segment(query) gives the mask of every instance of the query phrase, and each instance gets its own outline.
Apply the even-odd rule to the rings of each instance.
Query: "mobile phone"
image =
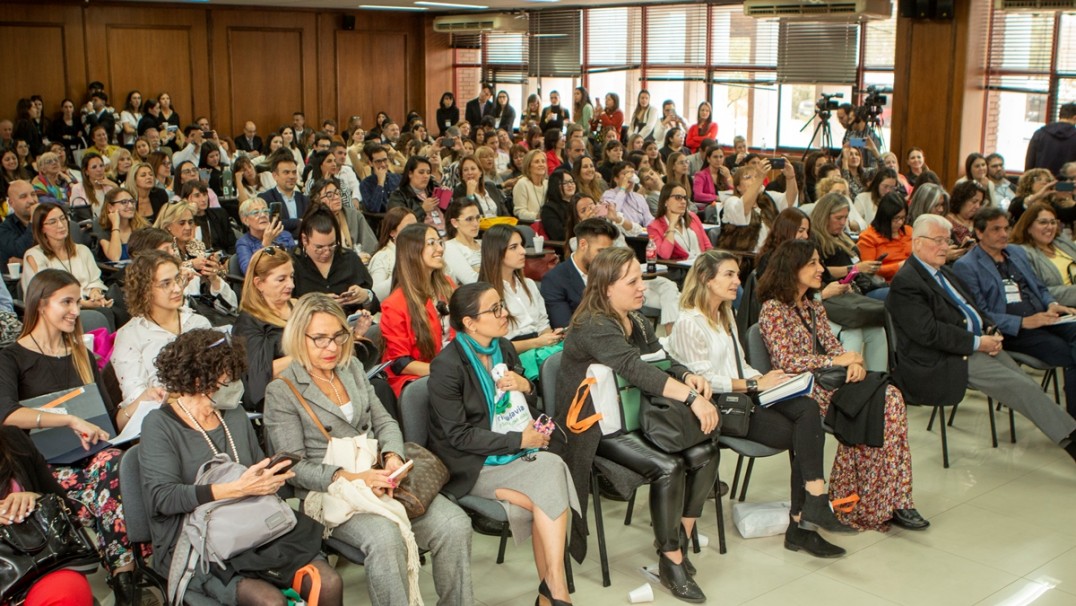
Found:
[[[976,242],[974,238],[968,238],[961,244],[960,248],[968,248],[974,246]]]
[[[270,460],[268,467],[271,468],[276,466],[282,462],[288,461],[291,463],[277,473],[282,473],[289,470],[303,458],[297,454],[288,452],[278,452]]]
[[[841,284],[850,284],[855,278],[859,271],[857,267],[853,266],[846,276],[837,281]]]
[[[857,148],[866,148],[866,142],[864,138],[856,137],[851,137],[849,140],[849,146]]]
[[[405,462],[402,466],[388,476],[388,480],[393,480],[403,473],[410,469],[413,465],[413,459]]]
[[[1061,181],[1055,184],[1054,190],[1058,192],[1073,192],[1076,188],[1076,182],[1072,181]]]
[[[775,170],[783,170],[786,165],[786,160],[783,158],[774,158],[770,160],[771,168]]]
[[[280,201],[271,203],[269,208],[270,212],[270,222],[279,221],[281,213],[281,205]]]
[[[351,314],[351,315],[347,317],[346,321],[349,326],[354,327],[362,315],[362,311]]]
[[[169,124],[166,128],[167,133],[168,132],[174,132],[178,131],[178,127],[177,125]]]
[[[883,253],[877,257],[876,261],[881,262],[888,256],[888,253]]]

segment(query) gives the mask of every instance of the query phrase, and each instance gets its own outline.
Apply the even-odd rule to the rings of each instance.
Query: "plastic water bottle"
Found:
[[[646,250],[647,273],[656,273],[657,246],[652,237],[650,238],[647,245]]]
[[[226,166],[223,171],[222,176],[222,193],[223,197],[228,198],[233,197],[234,181],[233,173],[230,166]]]

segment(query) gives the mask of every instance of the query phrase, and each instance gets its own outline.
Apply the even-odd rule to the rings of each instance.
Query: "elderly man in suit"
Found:
[[[257,134],[257,128],[254,122],[246,121],[243,132],[236,136],[234,140],[238,150],[246,152],[249,156],[254,157],[262,155],[263,141],[261,137]]]
[[[575,252],[571,254],[568,260],[555,266],[546,274],[541,282],[541,290],[552,328],[563,328],[569,325],[574,312],[581,301],[586,282],[586,276],[591,262],[600,251],[613,245],[619,234],[617,228],[605,219],[591,218],[578,223],[573,230],[577,243]]]
[[[1076,459],[1076,420],[1059,408],[1003,349],[1002,344],[1009,338],[997,333],[998,324],[977,303],[973,291],[951,270],[945,266],[951,223],[943,217],[926,213],[917,219],[913,228],[913,254],[894,277],[885,307],[893,319],[897,335],[897,362],[894,373],[897,384],[910,400],[949,406],[962,401],[967,385],[978,389],[1028,418],[1046,435]]]
[[[975,234],[979,244],[955,264],[954,271],[968,286],[978,306],[987,313],[1004,336],[1006,349],[1032,356],[1050,365],[1064,368],[1065,394],[1069,414],[1076,417],[1076,323],[1070,323],[1076,310],[1060,304],[1032,270],[1027,254],[1020,246],[1008,246],[1010,227],[1008,212],[996,207],[986,207],[974,216]]]

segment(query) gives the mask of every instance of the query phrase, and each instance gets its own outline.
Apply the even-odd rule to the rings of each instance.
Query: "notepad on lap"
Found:
[[[759,402],[764,408],[784,400],[796,397],[809,395],[813,388],[814,378],[812,373],[802,373],[776,386],[764,391],[759,394]]]
[[[66,389],[21,401],[21,406],[42,411],[45,414],[61,413],[78,417],[87,421],[106,431],[111,437],[116,434],[115,428],[95,383],[78,387]],[[93,455],[109,446],[108,442],[100,441],[88,450],[84,449],[78,436],[68,427],[49,427],[30,431],[30,438],[47,462],[58,465],[69,465]]]

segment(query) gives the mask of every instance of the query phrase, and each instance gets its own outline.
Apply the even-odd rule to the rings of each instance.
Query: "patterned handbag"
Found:
[[[415,519],[425,514],[428,507],[448,481],[450,476],[448,469],[438,457],[424,447],[412,442],[406,442],[404,448],[409,459],[414,462],[413,466],[395,490],[394,498],[404,506],[409,519]]]

